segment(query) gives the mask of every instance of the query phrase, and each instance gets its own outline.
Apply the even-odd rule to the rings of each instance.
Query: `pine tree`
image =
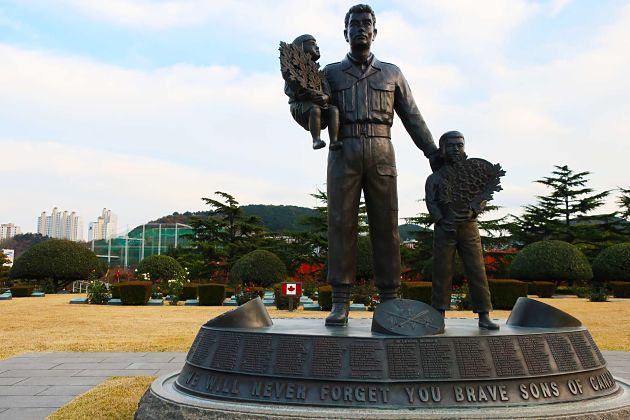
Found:
[[[545,239],[560,239],[569,242],[573,242],[580,238],[597,237],[591,230],[595,228],[592,217],[587,217],[589,213],[603,205],[605,199],[611,191],[596,193],[587,185],[590,172],[575,172],[566,165],[563,166],[556,166],[551,175],[535,181],[550,188],[551,194],[544,196],[537,196],[539,202],[535,205],[524,206],[525,211],[522,216],[516,217],[512,230],[515,239],[525,244]],[[606,218],[610,215],[601,215]]]
[[[265,232],[259,217],[246,215],[236,199],[229,194],[218,191],[214,193],[224,200],[223,201],[210,198],[202,198],[211,208],[210,215],[204,218],[194,217],[190,220],[193,228],[193,243],[199,252],[203,254],[207,262],[216,263],[226,263],[229,267],[240,257],[251,251],[255,250],[258,242]]]
[[[619,204],[620,210],[618,213],[620,217],[630,222],[630,188],[625,189],[627,188],[617,187],[621,194],[618,198],[617,203]]]
[[[583,172],[575,173],[566,165],[562,166],[555,166],[556,170],[552,171],[552,176],[543,178],[534,182],[545,185],[552,189],[552,193],[547,196],[537,196],[540,202],[540,206],[555,220],[560,216],[567,229],[570,225],[571,218],[583,216],[604,204],[604,199],[610,194],[610,190],[597,194],[592,194],[594,190],[586,186],[590,172]]]

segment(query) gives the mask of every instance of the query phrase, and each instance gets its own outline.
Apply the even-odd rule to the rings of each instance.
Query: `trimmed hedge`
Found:
[[[151,282],[170,280],[186,275],[185,271],[177,260],[172,257],[165,255],[153,255],[145,258],[138,264],[137,269],[138,274],[144,273],[149,274]]]
[[[536,295],[541,298],[551,298],[554,294],[556,290],[556,284],[552,282],[540,281],[534,281],[528,284],[528,294],[532,295]]]
[[[34,285],[26,284],[16,284],[10,288],[12,296],[15,297],[30,297],[35,287]]]
[[[144,305],[148,303],[152,293],[152,283],[149,281],[131,281],[119,283],[120,298],[123,305]]]
[[[202,306],[222,306],[225,298],[225,285],[221,284],[215,284],[209,283],[207,284],[199,284],[197,288],[198,293],[199,305]]]
[[[585,255],[574,246],[564,241],[552,240],[535,242],[523,248],[516,256],[510,267],[511,278],[526,281],[555,281],[558,285],[562,280],[570,283],[591,280],[593,275],[590,265]]]
[[[492,304],[495,309],[504,309],[511,310],[519,297],[527,297],[528,289],[527,283],[518,280],[496,279],[489,279],[488,281]]]
[[[262,287],[270,287],[276,283],[284,281],[287,277],[287,272],[285,264],[280,259],[280,258],[271,252],[264,250],[255,250],[245,255],[236,261],[229,273],[229,279],[231,284],[251,284]]]
[[[593,261],[592,267],[595,281],[602,282],[630,282],[630,243],[623,243],[611,246],[601,251]]]
[[[185,283],[183,286],[181,300],[197,299],[198,295],[198,288],[199,284],[195,283]]]
[[[422,281],[415,282],[401,282],[401,295],[403,299],[410,299],[420,301],[425,303],[431,305],[432,286],[432,282]]]
[[[112,299],[120,299],[120,283],[114,283],[110,284],[109,288]]]
[[[329,285],[323,285],[318,288],[318,302],[322,311],[330,311],[332,308],[332,287]]]
[[[630,298],[630,282],[617,281],[613,281],[608,283],[613,292],[613,296],[617,298]]]

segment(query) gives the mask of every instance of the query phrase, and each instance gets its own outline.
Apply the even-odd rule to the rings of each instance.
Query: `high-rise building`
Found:
[[[37,221],[37,232],[41,234],[52,238],[63,239],[74,241],[84,241],[83,223],[82,218],[75,213],[77,212],[69,212],[67,211],[59,212],[56,206],[54,207],[49,217],[46,212],[42,212]]]
[[[104,208],[101,216],[99,216],[95,222],[90,223],[88,231],[88,241],[97,240],[107,240],[115,237],[117,230],[117,216],[110,210]]]
[[[5,224],[0,224],[0,240],[5,239],[11,238],[16,235],[21,234],[21,227],[17,226],[12,223],[9,223]]]

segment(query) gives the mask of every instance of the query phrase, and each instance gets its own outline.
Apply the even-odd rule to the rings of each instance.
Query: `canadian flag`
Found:
[[[301,284],[299,283],[283,283],[282,286],[282,294],[285,295],[301,295]]]

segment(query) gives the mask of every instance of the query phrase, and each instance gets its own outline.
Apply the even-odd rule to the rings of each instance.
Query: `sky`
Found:
[[[207,209],[200,197],[211,197],[216,190],[231,193],[241,204],[318,205],[310,194],[325,188],[327,149],[313,151],[309,134],[291,119],[279,69],[278,43],[308,32],[316,37],[321,50],[321,65],[341,60],[349,48],[343,37],[343,17],[354,1],[100,0],[0,0],[0,223],[16,223],[24,232],[35,231],[37,215],[56,207],[77,212],[88,226],[106,207],[118,215],[119,231],[171,213]],[[396,64],[407,78],[416,101],[436,141],[447,130],[463,131],[468,155],[500,163],[507,173],[494,202],[503,214],[518,212],[548,190],[533,181],[550,174],[554,165],[567,165],[575,171],[590,171],[590,185],[598,191],[630,186],[628,166],[630,121],[630,3],[626,1],[426,0],[392,0],[370,2],[376,12],[378,33],[371,50],[379,60]],[[397,159],[400,218],[409,217],[426,210],[421,201],[430,167],[396,117],[392,134]],[[614,195],[602,210],[615,210]]]

